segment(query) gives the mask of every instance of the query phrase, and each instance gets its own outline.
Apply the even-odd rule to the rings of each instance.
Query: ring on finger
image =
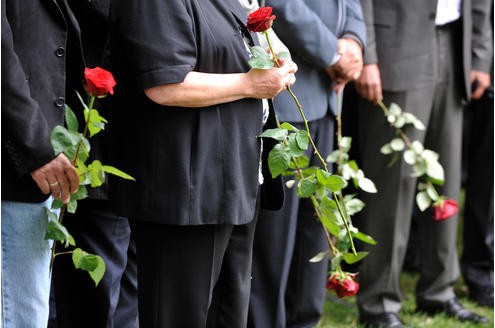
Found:
[[[54,187],[58,185],[58,181],[56,181],[52,183],[49,183],[50,188],[51,187]]]

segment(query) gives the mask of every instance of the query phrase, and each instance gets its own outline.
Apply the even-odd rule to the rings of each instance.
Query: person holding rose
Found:
[[[311,327],[317,324],[322,314],[325,297],[328,268],[328,257],[317,263],[308,262],[318,253],[327,251],[329,246],[322,226],[314,214],[314,206],[309,198],[299,199],[295,188],[285,188],[286,198],[283,208],[279,211],[261,210],[255,234],[253,261],[253,276],[248,323],[248,327],[274,327],[278,328],[293,327]],[[273,14],[277,16],[272,28],[291,53],[292,58],[298,65],[297,82],[291,88],[301,104],[308,121],[310,131],[320,153],[326,156],[333,150],[334,131],[334,119],[338,109],[337,94],[347,82],[359,75],[362,67],[362,50],[365,40],[365,26],[359,2],[355,0],[312,1],[308,0],[267,0],[266,5],[273,7]],[[288,122],[297,128],[305,130],[303,120],[290,94],[285,92],[274,99],[275,110],[280,122]],[[313,150],[308,148],[306,155],[313,165],[321,165]]]
[[[251,271],[252,245],[258,207],[267,205],[278,208],[284,199],[281,181],[271,179],[270,174],[260,175],[266,168],[262,159],[273,145],[259,137],[264,127],[275,127],[275,117],[269,100],[294,82],[297,66],[289,60],[279,62],[281,67],[262,70],[249,68],[248,61],[250,55],[247,45],[254,45],[257,41],[244,25],[247,17],[237,1],[214,0],[210,1],[180,0],[123,0],[113,2],[110,12],[112,27],[110,38],[111,68],[117,82],[108,132],[114,139],[112,155],[121,168],[136,178],[136,182],[110,181],[110,198],[117,212],[130,218],[132,234],[136,244],[138,264],[139,324],[144,327],[246,327]]]
[[[366,205],[353,222],[360,230],[374,237],[378,243],[372,247],[364,246],[363,251],[371,251],[361,264],[358,278],[361,288],[357,298],[360,323],[369,327],[404,327],[399,315],[402,301],[399,279],[406,250],[412,215],[416,182],[409,165],[401,158],[393,165],[388,167],[389,158],[380,154],[380,148],[394,137],[394,130],[386,128],[383,114],[375,104],[381,99],[387,107],[393,102],[420,119],[427,127],[423,130],[405,128],[405,132],[411,140],[416,140],[438,153],[445,173],[445,183],[438,191],[458,201],[461,185],[461,150],[463,101],[480,97],[489,85],[493,46],[489,18],[492,0],[432,1],[427,0],[405,1],[383,1],[361,0],[367,24],[368,41],[366,47],[363,72],[356,82],[356,89],[360,96],[357,114],[357,138],[359,145],[360,167],[376,185],[379,193],[359,195]],[[460,274],[456,243],[458,224],[457,203],[449,200],[442,209],[436,206],[416,215],[421,258],[420,275],[416,288],[416,310],[430,315],[440,313],[460,321],[487,323],[488,319],[464,308],[456,296],[454,285]]]
[[[79,184],[77,172],[65,154],[56,155],[50,141],[51,130],[57,125],[63,125],[66,90],[81,84],[84,69],[78,24],[66,2],[62,0],[49,2],[36,0],[17,1],[1,0],[2,24],[2,72],[1,83],[2,87],[1,112],[2,126],[1,239],[2,249],[1,296],[1,326],[5,328],[32,327],[46,328],[49,310],[51,241],[45,239],[48,217],[47,212],[54,198],[61,198],[64,203],[68,203],[72,192],[77,191]]]

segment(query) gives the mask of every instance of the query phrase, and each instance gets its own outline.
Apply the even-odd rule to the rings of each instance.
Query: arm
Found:
[[[355,83],[357,92],[364,98],[370,101],[375,102],[383,99],[380,70],[377,64],[378,60],[376,49],[376,42],[373,19],[373,0],[361,0],[361,3],[366,26],[366,31],[367,41],[365,50],[363,71]]]
[[[161,105],[185,107],[204,107],[238,100],[244,98],[272,98],[285,89],[287,85],[292,85],[295,81],[294,75],[298,67],[294,63],[289,61],[284,63],[280,68],[274,68],[265,70],[257,69],[251,69],[248,73],[225,74],[220,74],[204,73],[192,71],[187,74],[183,82],[156,86],[145,90],[145,94],[153,101]]]

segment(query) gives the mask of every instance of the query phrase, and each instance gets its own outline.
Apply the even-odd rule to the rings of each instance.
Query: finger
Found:
[[[60,193],[60,198],[62,199],[63,203],[68,203],[70,199],[70,186],[69,181],[65,175],[66,174],[59,174],[61,175],[57,175],[57,179],[59,187]]]
[[[47,181],[48,183],[52,194],[55,199],[59,199],[61,194],[61,187],[59,183],[57,178],[53,175],[47,175]]]
[[[69,182],[70,188],[70,193],[74,193],[78,190],[79,182],[79,178],[76,170],[72,166],[67,168],[64,171],[65,175]]]
[[[44,194],[49,194],[51,190],[48,182],[44,174],[38,170],[35,171],[31,173],[31,175],[32,178],[35,182],[42,192]]]
[[[482,96],[484,92],[484,88],[482,86],[478,85],[478,86],[472,93],[471,98],[474,99],[480,99]]]

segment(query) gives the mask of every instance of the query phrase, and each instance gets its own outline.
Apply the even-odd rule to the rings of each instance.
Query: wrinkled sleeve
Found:
[[[295,51],[309,62],[322,69],[326,69],[332,61],[337,51],[337,41],[338,37],[327,27],[318,15],[301,0],[270,0],[265,3],[273,7],[277,17],[273,27],[280,38],[293,52]]]
[[[111,9],[111,18],[126,55],[133,66],[129,68],[136,74],[137,86],[143,90],[152,87],[165,84],[179,83],[183,81],[187,73],[195,67],[197,56],[194,28],[194,21],[188,1],[178,0],[121,0],[113,2]]]
[[[8,151],[5,155],[11,160],[16,171],[19,176],[25,175],[47,163],[55,156],[50,141],[51,130],[38,102],[32,97],[27,77],[14,47],[13,37],[11,27],[6,14],[6,1],[2,0],[1,5],[2,24],[1,29],[1,58],[2,66],[1,83],[2,95],[1,99],[2,125],[2,147]]]

